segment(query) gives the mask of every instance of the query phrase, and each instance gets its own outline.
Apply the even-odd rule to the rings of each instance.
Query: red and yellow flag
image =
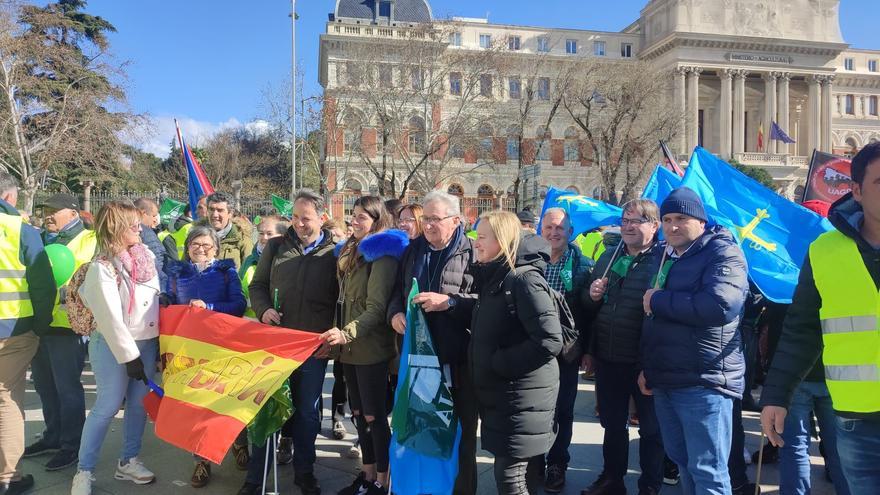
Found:
[[[156,413],[156,435],[167,442],[219,464],[237,436],[290,374],[316,350],[320,343],[318,334],[270,326],[208,310],[181,306],[171,306],[160,311],[160,358],[164,366],[163,379],[164,394]]]

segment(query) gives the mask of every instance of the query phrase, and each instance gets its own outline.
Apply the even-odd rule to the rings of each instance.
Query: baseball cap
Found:
[[[67,193],[58,193],[49,197],[35,206],[46,207],[56,210],[68,209],[79,210],[79,204],[77,198]]]

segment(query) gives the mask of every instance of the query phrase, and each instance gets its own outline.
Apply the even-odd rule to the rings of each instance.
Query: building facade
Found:
[[[870,141],[880,140],[880,66],[880,50],[851,49],[842,37],[838,14],[839,0],[650,0],[633,23],[619,32],[606,32],[492,24],[485,19],[434,20],[427,0],[338,0],[320,42],[320,81],[330,103],[324,111],[336,111],[332,94],[344,81],[340,74],[362,43],[381,51],[382,43],[405,37],[404,33],[425,23],[455,25],[448,43],[449,49],[485,50],[496,41],[523,61],[551,58],[561,63],[581,57],[645,61],[668,74],[675,110],[685,116],[681,130],[668,144],[683,160],[697,144],[720,156],[768,169],[782,194],[791,197],[804,182],[812,150],[851,155]],[[490,206],[508,206],[514,180],[519,177],[524,195],[540,201],[540,192],[550,185],[598,196],[600,183],[594,159],[584,152],[579,129],[561,116],[547,128],[522,129],[532,143],[543,142],[548,145],[529,157],[529,167],[514,167],[511,158],[521,152],[511,143],[503,124],[492,130],[490,167],[473,167],[466,154],[448,164],[454,172],[433,185],[461,195],[473,205],[471,216]],[[346,146],[327,144],[325,153],[335,164],[330,187],[346,198],[377,189],[377,180],[356,155],[346,153]],[[499,80],[495,90],[498,108],[510,104],[520,81]],[[792,145],[769,139],[774,122],[797,142]],[[374,139],[376,134],[366,131],[354,140]],[[433,115],[444,112],[445,98],[432,111]],[[454,98],[454,80],[443,86]]]

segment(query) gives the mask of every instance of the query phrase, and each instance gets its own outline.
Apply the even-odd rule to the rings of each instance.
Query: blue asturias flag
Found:
[[[621,208],[587,196],[579,195],[573,192],[550,187],[544,201],[541,218],[547,209],[557,207],[565,209],[569,214],[573,229],[573,233],[570,240],[574,240],[579,234],[601,226],[614,225],[619,225],[622,214]]]
[[[777,140],[787,144],[792,144],[797,143],[791,137],[787,135],[783,129],[774,121],[772,121],[771,125],[770,140]]]
[[[643,191],[642,196],[643,199],[649,199],[660,205],[670,192],[681,185],[682,178],[662,165],[657,165],[654,172],[648,181]]]
[[[689,187],[698,193],[702,199],[711,223],[717,223],[729,229],[737,238],[745,254],[748,264],[750,277],[766,297],[777,303],[790,303],[798,278],[800,267],[806,257],[809,246],[820,234],[832,229],[829,222],[815,213],[780,196],[740,172],[699,146],[693,154],[681,185]]]

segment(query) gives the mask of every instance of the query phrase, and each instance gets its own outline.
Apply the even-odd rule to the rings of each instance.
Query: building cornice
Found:
[[[849,45],[844,43],[823,43],[803,41],[772,40],[766,38],[733,36],[689,33],[673,33],[665,38],[648,46],[644,47],[640,53],[640,58],[648,60],[658,57],[676,48],[686,47],[691,48],[707,48],[780,53],[806,55],[817,55],[835,57],[847,49]]]

